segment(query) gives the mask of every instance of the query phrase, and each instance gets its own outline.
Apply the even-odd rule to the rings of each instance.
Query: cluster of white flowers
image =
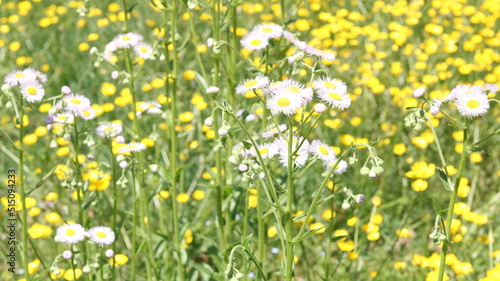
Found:
[[[73,93],[69,87],[63,85],[61,91],[64,95],[61,99],[57,101],[53,108],[49,112],[49,117],[51,117],[51,121],[56,123],[69,124],[73,123],[75,117],[77,116],[85,120],[93,120],[96,116],[95,110],[92,108],[91,104],[90,99],[83,95]]]
[[[260,50],[265,49],[268,45],[270,39],[279,38],[282,36],[288,41],[294,45],[297,49],[311,56],[316,56],[327,61],[333,61],[335,58],[335,54],[330,51],[319,49],[300,40],[295,37],[292,33],[288,31],[284,31],[282,27],[278,25],[274,24],[264,24],[256,26],[247,34],[242,38],[240,42],[243,47],[250,50]]]
[[[260,75],[253,79],[248,79],[241,82],[237,85],[236,90],[237,94],[244,95],[247,91],[260,92],[264,95],[266,102],[266,107],[275,115],[282,113],[286,115],[290,115],[295,113],[302,107],[313,100],[314,92],[321,101],[328,104],[333,107],[343,110],[347,108],[351,105],[351,99],[347,93],[347,87],[345,83],[340,80],[326,77],[321,78],[313,82],[313,88],[307,87],[299,82],[292,79],[288,79],[281,81],[270,83],[268,77]],[[316,105],[314,108],[321,112],[325,110],[325,106],[320,106]]]
[[[233,155],[229,157],[229,161],[233,164],[238,166],[238,171],[246,173],[249,169],[260,170],[254,167],[258,163],[256,159],[259,153],[262,159],[272,159],[278,155],[278,160],[283,166],[288,167],[288,134],[283,134],[287,129],[286,125],[283,124],[270,127],[266,132],[262,133],[263,139],[274,138],[270,141],[257,144],[257,148],[253,147],[246,149],[243,143],[237,144],[233,149]],[[310,142],[302,137],[293,136],[292,143],[292,158],[294,167],[303,167],[307,162],[312,157],[321,161],[326,170],[329,170],[338,160],[336,153],[330,146],[319,140],[314,140]],[[334,173],[339,174],[343,173],[347,170],[348,162],[341,160],[337,166]],[[264,176],[261,172],[260,177]]]
[[[494,84],[487,84],[484,86],[474,86],[462,84],[458,84],[444,99],[435,98],[430,109],[430,113],[434,115],[438,114],[443,103],[452,103],[457,109],[460,115],[468,118],[472,118],[484,115],[490,107],[487,92],[493,93],[498,91],[498,87]]]
[[[114,138],[118,136],[123,130],[123,126],[117,123],[105,123],[100,125],[96,128],[96,134],[101,137],[104,138]]]
[[[31,68],[28,68],[21,71],[17,70],[11,72],[5,76],[4,80],[4,84],[1,89],[5,92],[13,88],[19,87],[22,96],[27,102],[31,103],[41,101],[45,95],[45,91],[42,85],[47,82],[47,77],[41,72]]]
[[[114,39],[105,46],[104,51],[104,58],[109,61],[110,61],[114,53],[120,49],[125,49],[132,48],[137,56],[144,59],[153,59],[153,50],[152,46],[142,41],[143,37],[139,34],[131,32],[128,33],[122,34],[117,35]],[[90,51],[95,53],[95,49]]]
[[[71,244],[75,244],[84,240],[85,237],[89,238],[89,240],[97,244],[101,247],[105,245],[109,245],[113,243],[115,239],[115,234],[113,230],[109,227],[101,226],[94,227],[86,231],[82,225],[78,224],[66,224],[59,227],[56,232],[55,241],[60,243]]]
[[[269,43],[269,39],[279,38],[282,35],[283,29],[281,26],[274,24],[265,24],[259,25],[254,27],[251,31],[242,38],[240,42],[244,48],[251,50],[260,50],[265,48]]]

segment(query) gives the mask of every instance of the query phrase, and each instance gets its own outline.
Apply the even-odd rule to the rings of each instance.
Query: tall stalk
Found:
[[[171,188],[170,190],[172,206],[173,241],[177,257],[177,272],[179,280],[185,280],[185,270],[181,258],[181,245],[178,212],[178,204],[176,200],[178,184],[177,177],[177,140],[175,128],[175,121],[177,118],[177,83],[179,67],[176,36],[177,32],[178,0],[172,0],[172,12],[169,18],[166,8],[164,12],[165,24],[165,31],[168,30],[169,25],[167,19],[170,18],[170,44],[172,44],[172,67],[171,76],[172,80],[171,91],[171,100],[170,104],[171,108],[170,122],[169,126],[170,134],[170,168]],[[168,96],[169,84],[167,80],[166,86],[167,84],[166,91]],[[166,51],[168,55],[168,49]],[[168,65],[168,60],[166,60]]]
[[[20,123],[19,138],[20,145],[19,146],[19,166],[18,166],[20,182],[19,186],[20,188],[20,195],[22,210],[22,222],[23,244],[23,265],[25,272],[26,281],[30,281],[29,271],[28,250],[28,234],[27,221],[26,198],[26,194],[24,186],[24,141],[23,143],[24,135],[24,102],[23,98],[20,98],[20,115],[18,119]]]
[[[223,202],[223,198],[222,187],[225,182],[223,175],[224,171],[223,170],[222,150],[220,147],[216,152],[216,178],[215,182],[216,186],[216,203],[217,221],[220,249],[225,261],[227,244],[224,227],[223,208],[222,204]],[[219,30],[220,0],[215,0],[213,3],[213,25],[212,27],[214,35],[214,39],[217,43],[220,39]],[[219,54],[217,54],[214,59],[213,82],[213,86],[218,87],[219,85]],[[214,120],[213,124],[215,132],[218,132],[220,124],[219,121],[219,117],[216,112],[214,115]],[[221,137],[217,140],[220,141]]]
[[[112,172],[113,196],[113,213],[112,228],[116,235],[117,233],[118,235],[117,222],[118,199],[118,194],[116,181],[116,161],[113,152],[112,145],[112,141],[110,137],[109,139],[108,145],[109,149],[111,158],[110,157],[111,162]],[[116,267],[114,263],[113,262],[112,271],[113,280],[116,280]],[[116,240],[115,238],[112,245],[113,255],[116,255]],[[113,259],[114,261],[114,256]]]
[[[286,235],[286,274],[285,276],[287,281],[290,281],[294,279],[293,266],[294,268],[294,245],[292,241],[294,237],[293,230],[293,225],[292,212],[294,197],[293,174],[293,125],[292,120],[289,116],[289,124],[288,147],[288,153],[287,182],[287,201],[285,217],[286,229],[285,227]]]
[[[461,155],[460,162],[458,170],[457,177],[450,199],[449,206],[447,212],[447,217],[445,227],[445,232],[446,238],[443,243],[440,260],[440,264],[438,274],[438,281],[442,281],[444,274],[444,269],[446,265],[446,256],[448,252],[448,248],[450,241],[451,237],[450,233],[453,216],[454,207],[457,195],[458,190],[467,159],[467,154],[468,132],[469,123],[467,122],[465,127],[463,130],[463,147]]]

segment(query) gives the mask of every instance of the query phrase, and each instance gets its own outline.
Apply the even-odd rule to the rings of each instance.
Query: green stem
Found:
[[[177,140],[175,128],[175,121],[177,118],[177,83],[179,68],[176,34],[177,34],[178,0],[172,0],[172,12],[170,16],[170,39],[172,46],[172,67],[171,76],[172,80],[171,99],[171,111],[169,128],[171,136],[170,143],[170,167],[171,187],[170,191],[171,195],[173,228],[174,236],[174,246],[177,256],[177,273],[178,277],[181,281],[185,281],[185,270],[181,258],[181,244],[179,224],[178,203],[176,200],[178,188],[177,169]],[[166,9],[164,15],[165,19],[169,17]],[[168,95],[168,82],[166,90]],[[165,29],[166,31],[168,27],[167,23]],[[169,21],[165,20],[166,23]]]
[[[116,177],[116,161],[113,153],[112,146],[112,142],[111,137],[108,141],[108,147],[110,152],[110,156],[112,170],[112,174],[113,196],[113,213],[112,228],[116,235],[118,234],[117,223],[118,194],[117,190]],[[116,268],[113,264],[112,269],[112,275],[113,280],[116,280],[116,274],[115,276]],[[112,249],[115,256],[116,253],[116,239],[115,239],[112,245]]]
[[[20,107],[21,111],[20,116],[18,119],[20,123],[19,136],[19,143],[20,141],[19,150],[19,163],[18,170],[19,168],[20,187],[20,195],[22,210],[22,221],[23,244],[23,265],[25,272],[26,280],[29,281],[31,280],[28,269],[29,269],[28,242],[27,212],[26,207],[26,194],[24,186],[24,149],[24,141],[23,143],[24,135],[24,112],[23,98],[20,99]]]
[[[290,281],[294,279],[293,263],[294,261],[294,245],[292,242],[294,234],[293,233],[293,221],[292,216],[294,196],[293,175],[293,125],[291,117],[288,118],[289,124],[288,147],[287,186],[287,202],[286,209],[285,218],[286,227],[285,225],[286,237],[286,270],[285,277],[287,281]]]
[[[131,169],[132,177],[132,194],[133,206],[132,239],[132,281],[136,280],[136,243],[137,215],[137,205],[136,200],[137,202],[136,193],[136,174],[135,176],[136,162],[135,157],[133,157],[132,160],[132,165]]]
[[[265,250],[265,233],[263,213],[263,200],[261,199],[262,195],[262,184],[259,180],[256,184],[257,194],[257,205],[258,235],[258,247],[257,258],[261,263],[262,269],[265,273],[265,259],[264,261],[265,254],[264,256]]]
[[[463,172],[466,164],[467,156],[466,147],[468,135],[467,136],[468,125],[468,121],[467,124],[463,131],[463,147],[457,177],[452,194],[450,198],[449,206],[447,212],[447,217],[446,221],[445,230],[446,240],[443,241],[443,245],[441,253],[440,265],[438,273],[438,281],[443,281],[444,269],[446,265],[446,256],[448,252],[448,248],[450,241],[451,237],[450,232],[453,215],[453,212],[458,190]]]
[[[332,239],[334,227],[334,208],[335,204],[333,198],[335,191],[333,185],[331,191],[331,196],[332,196],[330,209],[331,211],[331,216],[328,227],[326,236],[328,240],[327,245],[324,264],[325,270],[325,279],[323,280],[329,280],[330,270],[331,265],[330,262],[331,257]]]

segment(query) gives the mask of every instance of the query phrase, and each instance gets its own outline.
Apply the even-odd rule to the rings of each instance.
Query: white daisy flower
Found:
[[[96,129],[96,134],[101,137],[104,138],[113,138],[119,135],[123,130],[123,129],[122,125],[115,123],[106,123],[99,125]]]
[[[343,94],[347,93],[347,88],[346,83],[338,79],[326,77],[313,81],[313,88],[319,91],[321,90],[324,91],[335,91],[341,94]]]
[[[266,159],[274,157],[278,152],[279,149],[275,143],[264,143],[259,145],[258,144],[258,148],[256,151],[252,146],[251,153],[251,154],[255,156],[259,153],[263,159]]]
[[[134,47],[139,44],[138,43],[142,41],[143,37],[139,34],[131,32],[129,32],[129,33],[117,35],[113,40],[118,48],[127,48]]]
[[[313,140],[310,145],[309,149],[310,153],[317,157],[319,159],[325,162],[331,162],[336,160],[336,155],[332,148],[319,140]]]
[[[46,83],[48,80],[46,75],[39,71],[32,68],[28,68],[22,71],[29,77],[35,77],[36,80],[42,84]]]
[[[115,234],[111,228],[102,226],[96,226],[98,227],[94,227],[87,231],[87,235],[88,235],[91,241],[97,244],[101,247],[105,245],[109,245],[113,243],[115,239]]]
[[[292,156],[292,160],[295,166],[299,167],[304,166],[307,161],[309,154],[309,149],[310,145],[308,141],[301,137],[298,138],[294,135],[292,142],[292,151],[296,150],[298,145],[302,143],[302,146],[298,149],[297,153]],[[278,137],[274,143],[278,148],[279,159],[280,163],[286,167],[288,167],[288,139],[284,139],[283,137]]]
[[[493,83],[489,83],[485,84],[482,88],[482,91],[487,91],[491,93],[494,93],[498,91],[499,89],[497,85]]]
[[[36,82],[36,76],[34,73],[17,70],[11,72],[5,76],[4,81],[7,84],[12,87],[14,87],[24,83],[31,82],[33,81]]]
[[[346,109],[347,108],[351,105],[351,99],[348,95],[348,94],[341,92],[343,91],[329,90],[319,90],[318,93],[319,98],[324,102],[329,104],[334,107],[336,107],[342,110]]]
[[[456,102],[463,97],[467,96],[472,95],[483,93],[481,89],[481,88],[482,87],[463,84],[458,84],[445,99],[445,101],[449,101]]]
[[[275,127],[272,128],[265,132],[264,132],[261,134],[264,139],[266,139],[272,137],[276,135],[280,132],[282,132],[286,130],[287,129],[287,125],[283,124],[279,124],[277,128]]]
[[[242,38],[240,42],[243,47],[250,50],[261,50],[267,47],[268,43],[268,38],[256,32],[250,32],[250,33],[246,35]]]
[[[145,59],[151,59],[153,54],[153,48],[148,44],[143,42],[139,42],[134,48],[134,50],[137,56],[142,58]]]
[[[247,79],[239,83],[236,88],[236,93],[242,95],[243,95],[248,91],[252,91],[257,89],[266,87],[269,83],[269,78],[265,76],[260,75],[253,79]]]
[[[55,238],[55,241],[61,243],[71,244],[75,244],[81,241],[85,238],[85,231],[83,227],[79,224],[65,224],[67,225],[60,226],[57,230]]]
[[[116,42],[112,41],[105,46],[103,54],[104,58],[108,61],[110,61],[112,56],[113,56],[114,52],[118,50],[118,48],[116,44]]]
[[[59,106],[68,112],[74,113],[75,114],[79,114],[82,110],[87,108],[91,106],[90,100],[86,97],[82,95],[76,94],[71,94],[61,98],[56,104],[56,106]]]
[[[91,120],[95,118],[96,117],[96,113],[94,109],[91,107],[86,107],[88,108],[83,108],[79,113],[80,117],[85,120]]]
[[[269,90],[271,95],[280,93],[281,94],[293,95],[298,96],[305,102],[311,101],[313,98],[313,90],[310,88],[305,86],[299,82],[292,79],[287,79],[274,85]]]
[[[273,115],[276,115],[282,113],[286,115],[290,115],[295,113],[299,108],[303,106],[304,100],[300,96],[296,95],[291,95],[285,92],[283,93],[279,93],[274,95],[267,100],[266,105]]]
[[[139,116],[144,113],[153,114],[160,114],[163,112],[161,108],[161,104],[157,102],[151,101],[144,101],[140,102],[137,102],[136,107],[137,110],[136,115]]]
[[[342,174],[346,172],[348,167],[348,163],[344,160],[341,160],[337,166],[334,171],[334,175],[338,175]],[[335,164],[337,160],[336,158],[334,161],[330,162],[324,162],[325,166],[325,170],[330,170]]]
[[[39,83],[35,80],[30,80],[32,81],[22,83],[20,87],[20,91],[24,99],[30,103],[41,101],[43,99],[45,92],[41,84]]]
[[[282,27],[276,24],[261,24],[263,25],[258,25],[253,28],[251,32],[257,32],[268,38],[277,38],[281,36],[283,31]]]
[[[67,124],[72,124],[74,121],[74,115],[69,113],[64,113],[62,114],[56,114],[54,117],[54,123]]]
[[[481,116],[485,114],[488,111],[489,107],[488,97],[482,93],[478,93],[465,96],[461,96],[457,101],[457,108],[460,115],[470,118]]]
[[[124,146],[119,149],[119,153],[136,152],[142,151],[142,150],[146,149],[146,147],[144,143],[138,142],[132,142],[134,143],[130,143]]]

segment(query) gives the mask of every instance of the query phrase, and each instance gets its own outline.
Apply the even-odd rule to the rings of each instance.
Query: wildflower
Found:
[[[105,253],[105,256],[108,258],[112,258],[114,255],[114,253],[112,249],[107,249]]]
[[[87,108],[91,106],[90,100],[86,97],[82,95],[75,94],[71,94],[66,96],[65,96],[60,100],[56,103],[56,107],[59,108],[64,108],[64,110],[70,113],[79,114],[82,110]]]
[[[54,123],[67,124],[72,124],[74,121],[74,116],[73,114],[65,113],[63,114],[56,114],[54,117]]]
[[[313,140],[309,148],[310,153],[317,157],[321,160],[328,163],[334,162],[336,160],[336,156],[335,153],[331,147],[324,143],[319,140]]]
[[[36,82],[37,78],[36,74],[32,71],[28,71],[26,70],[22,71],[16,70],[17,71],[13,71],[6,75],[4,79],[4,83],[12,87],[18,86],[28,82]]]
[[[96,134],[101,137],[104,138],[111,138],[115,137],[121,133],[123,129],[123,128],[120,124],[114,123],[107,123],[99,125],[96,129]]]
[[[146,149],[146,147],[143,143],[139,142],[132,142],[134,143],[130,143],[124,146],[119,149],[119,153],[136,152],[142,151],[142,150]]]
[[[290,115],[295,113],[303,104],[304,102],[300,96],[296,95],[290,95],[284,91],[283,93],[279,93],[273,96],[267,100],[267,108],[270,109],[272,114],[275,115],[282,113],[286,115]]]
[[[275,84],[266,91],[268,95],[282,94],[298,96],[305,102],[311,101],[313,97],[313,91],[310,87],[306,87],[302,84],[292,79],[286,79],[286,80],[279,82]]]
[[[79,112],[79,115],[82,119],[87,120],[91,120],[95,118],[96,117],[96,113],[94,109],[92,107],[88,107],[83,109]]]
[[[98,226],[90,229],[87,233],[91,241],[97,244],[101,247],[105,245],[109,245],[113,243],[115,239],[115,234],[111,229],[111,228],[103,226]]]
[[[337,91],[320,90],[318,93],[320,100],[329,104],[332,106],[340,109],[343,110],[347,108],[351,105],[351,98],[345,93]]]
[[[257,89],[266,87],[269,83],[269,78],[265,76],[260,75],[253,79],[248,79],[244,81],[239,83],[236,88],[236,93],[240,94],[241,95],[245,94],[248,91],[252,91]]]
[[[261,34],[257,32],[251,32],[243,37],[240,42],[243,47],[250,50],[261,50],[267,47],[268,43],[268,38]]]
[[[253,155],[257,155],[257,152],[260,154],[263,159],[271,158],[275,156],[278,152],[278,147],[273,143],[266,143],[258,145],[257,151],[253,147],[251,152]]]
[[[35,80],[30,80],[32,81],[25,82],[21,84],[20,90],[22,95],[24,99],[30,103],[40,101],[43,99],[45,92],[41,84],[39,83]]]
[[[68,95],[72,93],[71,89],[69,89],[71,88],[67,86],[63,86],[61,89],[61,93],[66,94],[64,95]]]
[[[85,231],[83,227],[79,224],[67,224],[62,226],[57,229],[57,233],[55,237],[55,241],[57,242],[69,244],[75,244],[83,240],[85,236]]]
[[[137,56],[142,58],[145,59],[151,59],[153,54],[153,48],[148,44],[143,42],[139,42],[134,48],[134,50]]]
[[[335,91],[340,94],[344,94],[347,93],[347,88],[346,83],[338,79],[326,77],[313,81],[313,88],[319,91]]]
[[[256,32],[267,38],[277,38],[281,36],[283,31],[282,27],[276,24],[261,24],[263,25],[258,25],[256,26],[252,29],[252,33]]]
[[[143,37],[139,34],[130,32],[125,34],[120,34],[115,37],[113,41],[119,49],[120,48],[128,48],[137,46],[140,41],[142,41]]]
[[[314,110],[319,113],[321,113],[325,111],[327,107],[325,107],[327,106],[321,103],[316,104],[314,106]]]
[[[217,93],[221,90],[218,87],[212,86],[206,89],[206,93],[209,94]]]
[[[457,102],[457,108],[460,115],[470,118],[477,117],[485,114],[489,108],[488,97],[481,93],[473,94],[459,98]]]

